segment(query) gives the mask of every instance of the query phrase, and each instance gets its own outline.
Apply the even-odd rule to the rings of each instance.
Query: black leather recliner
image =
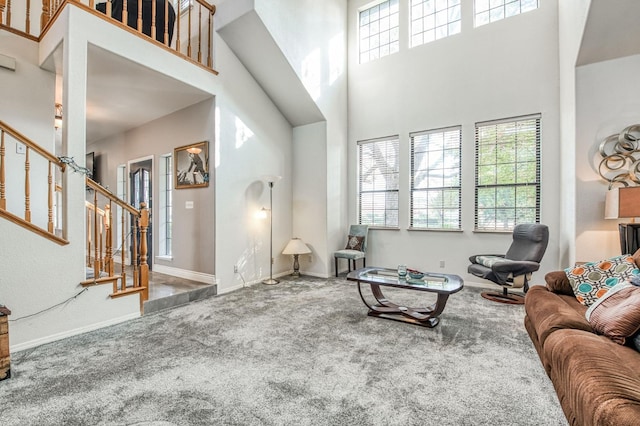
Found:
[[[164,38],[165,16],[165,0],[142,0],[142,32],[151,38],[152,12],[152,2],[156,2],[156,40],[167,45],[171,45],[173,34],[176,14],[170,1],[168,5],[168,41],[166,44]],[[137,30],[138,10],[138,0],[127,0],[127,25]],[[122,22],[123,4],[123,0],[113,0],[111,16],[118,21]],[[96,4],[96,10],[106,14],[106,2]]]
[[[541,224],[518,224],[513,231],[513,242],[505,255],[474,255],[469,258],[471,264],[468,268],[468,272],[474,275],[491,281],[503,287],[503,293],[491,292],[482,292],[482,297],[496,302],[516,304],[524,304],[524,296],[507,292],[509,288],[523,288],[524,292],[528,292],[528,283],[533,272],[538,270],[548,244],[549,234],[548,226]]]

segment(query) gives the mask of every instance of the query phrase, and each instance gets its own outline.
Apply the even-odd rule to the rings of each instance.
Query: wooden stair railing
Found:
[[[136,3],[138,9],[128,10],[128,1],[122,1],[122,15],[120,20],[111,17],[115,0],[41,0],[41,4],[36,0],[0,0],[0,29],[5,29],[28,38],[38,40],[43,36],[66,4],[72,4],[138,35],[170,51],[175,54],[212,72],[218,74],[213,65],[213,29],[216,6],[204,0],[192,0],[186,11],[175,10],[174,36],[172,41],[169,40],[168,18],[164,24],[156,22],[157,5],[155,1],[151,2],[152,9],[150,17],[143,14],[142,0]],[[178,9],[181,1],[166,0],[164,4],[164,16],[169,16],[169,1]],[[40,13],[40,27],[34,30],[31,24],[31,16],[36,16]],[[143,33],[143,22],[150,19],[150,34]],[[127,25],[130,13],[137,17],[135,25]],[[105,3],[105,14],[96,9],[97,3]],[[159,33],[163,35],[158,42],[155,35]],[[17,21],[12,17],[16,14],[13,9],[21,19]]]
[[[60,236],[63,232],[61,218],[54,214],[56,192],[61,192],[61,186],[55,182],[65,171],[66,165],[58,158],[4,122],[0,120],[0,216],[14,223],[61,245],[65,245],[69,242]],[[44,180],[46,175],[47,186],[46,199],[32,199],[31,183],[32,179],[32,166],[37,168],[36,179]],[[7,170],[9,166],[19,164],[21,154],[16,153],[20,149],[24,149],[24,179],[17,177],[14,168],[14,173],[9,173],[12,182],[7,183]],[[46,211],[46,219],[41,218],[39,223],[34,223],[32,216],[33,210],[44,213],[38,216],[44,217]],[[7,146],[16,147],[12,152],[7,152]],[[18,205],[24,205],[24,210],[18,213]],[[22,193],[19,189],[22,185],[24,189]]]
[[[136,209],[91,179],[86,177],[87,187],[92,193],[91,200],[86,200],[87,228],[87,266],[94,276],[82,282],[82,286],[111,283],[113,287],[112,298],[136,293],[140,294],[141,310],[143,302],[148,299],[149,278],[147,238],[149,222],[149,210],[142,202],[140,210]],[[121,225],[117,234],[113,234],[114,214],[114,207],[121,212],[119,219]],[[116,254],[119,254],[120,274],[115,273]],[[131,245],[132,251],[130,259],[126,256],[128,241]],[[131,231],[128,232],[127,225],[130,219]],[[129,279],[127,269],[131,269],[131,278]],[[104,209],[97,207],[104,202]],[[131,268],[126,268],[129,260]]]

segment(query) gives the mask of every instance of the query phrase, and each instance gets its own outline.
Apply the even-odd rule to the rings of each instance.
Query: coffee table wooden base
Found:
[[[432,328],[439,324],[439,316],[444,309],[449,295],[442,293],[438,293],[436,302],[432,305],[428,307],[420,308],[404,306],[394,303],[385,298],[378,284],[370,283],[363,283],[369,285],[372,293],[378,303],[372,305],[367,302],[362,293],[362,286],[363,282],[357,280],[358,290],[361,298],[363,302],[369,309],[368,315],[371,316],[409,323],[425,327]]]

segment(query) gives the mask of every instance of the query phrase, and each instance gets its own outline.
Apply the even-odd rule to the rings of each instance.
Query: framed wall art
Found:
[[[204,141],[183,146],[174,149],[174,188],[177,189],[208,187],[209,183],[209,178],[208,161],[209,157],[208,146],[208,141]]]

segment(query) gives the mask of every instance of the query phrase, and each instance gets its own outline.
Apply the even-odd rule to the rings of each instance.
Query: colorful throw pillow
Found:
[[[349,234],[347,243],[345,249],[351,250],[362,251],[363,251],[364,236],[356,236],[350,235]]]
[[[640,331],[640,287],[634,285],[628,282],[621,282],[610,289],[605,295],[600,298],[586,311],[585,316],[595,331],[608,337],[615,342],[619,344],[624,345],[629,337],[630,338]]]
[[[564,270],[569,280],[571,286],[578,301],[589,307],[607,292],[612,287],[620,282],[623,282],[640,273],[631,255],[625,254],[625,255],[614,257],[610,259],[578,265]]]

